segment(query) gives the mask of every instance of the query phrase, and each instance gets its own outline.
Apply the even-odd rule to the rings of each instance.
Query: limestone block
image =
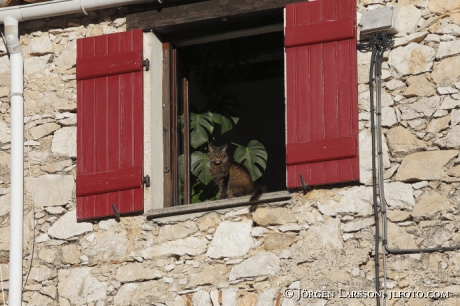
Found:
[[[39,253],[38,256],[40,259],[48,263],[53,263],[56,257],[56,251],[50,249],[44,248],[42,248]]]
[[[35,204],[42,207],[51,206],[60,206],[65,204],[72,200],[73,191],[75,186],[74,176],[70,175],[63,175],[65,176],[48,174],[35,178],[29,177],[25,178],[27,195],[31,196]]]
[[[51,279],[57,276],[57,274],[56,270],[48,268],[47,266],[41,266],[37,267],[33,267],[30,272],[29,277],[29,278],[38,282],[41,282],[46,280]]]
[[[208,285],[216,286],[220,286],[224,285],[227,281],[228,268],[224,265],[220,264],[218,264],[211,266],[206,266],[200,273],[196,274],[191,274],[189,283],[187,284],[186,288],[193,289],[199,286]]]
[[[6,282],[9,278],[9,268],[8,264],[0,264],[0,267],[4,282],[5,280]]]
[[[91,261],[120,261],[124,260],[129,256],[128,253],[130,247],[133,247],[126,236],[126,232],[124,231],[114,233],[114,232],[109,231],[102,234],[97,235],[95,241],[92,245],[91,249],[85,250],[85,254],[91,258]]]
[[[435,113],[438,108],[440,104],[440,96],[434,96],[432,97],[424,97],[419,99],[412,103],[402,105],[398,108],[401,112],[401,120],[410,120],[418,118],[427,117],[431,117]]]
[[[442,59],[453,55],[460,54],[460,41],[451,41],[447,42],[440,42],[439,47],[436,55],[436,59]]]
[[[432,220],[440,217],[439,214],[443,212],[451,211],[453,207],[448,200],[447,197],[435,191],[430,192],[426,193],[419,198],[411,214],[414,220],[414,221],[427,220]]]
[[[0,251],[9,251],[10,249],[10,228],[9,226],[5,226],[7,227],[0,228],[0,237],[2,237],[0,240]]]
[[[71,166],[72,165],[72,161],[70,159],[66,159],[68,160],[65,160],[50,164],[46,164],[46,165],[41,167],[41,169],[49,173],[55,173],[63,170],[66,168]]]
[[[388,141],[388,145],[393,156],[404,155],[418,151],[426,147],[426,144],[416,136],[402,126],[398,126],[389,130],[386,134]]]
[[[418,247],[414,239],[408,234],[406,230],[390,222],[388,222],[388,228],[387,226],[388,236],[388,244],[390,248],[395,249],[409,249],[418,248]]]
[[[393,222],[398,222],[407,221],[410,217],[410,213],[405,211],[397,210],[388,210],[387,212],[387,216],[390,221]]]
[[[451,113],[451,126],[453,126],[457,125],[460,121],[460,110],[458,109],[453,109]]]
[[[10,210],[10,194],[8,193],[9,194],[0,197],[0,217],[5,216],[3,215],[9,214]]]
[[[404,158],[396,174],[396,180],[405,182],[429,180],[441,180],[445,175],[447,167],[448,169],[458,154],[458,150],[442,150],[438,151],[419,152],[408,155]]]
[[[455,94],[459,92],[457,89],[449,86],[447,87],[438,87],[437,90],[438,94],[443,95],[451,94]]]
[[[458,0],[430,0],[428,5],[428,9],[433,13],[440,15],[451,11],[459,8],[460,4],[459,4]]]
[[[34,140],[37,140],[43,137],[51,134],[55,131],[59,129],[60,127],[58,124],[54,123],[45,123],[47,124],[40,125],[29,129],[29,131],[31,135]]]
[[[242,295],[241,295],[238,300],[238,304],[235,303],[234,305],[237,306],[252,306],[256,305],[258,298],[258,294],[254,292],[247,292]]]
[[[30,299],[29,303],[27,303],[27,306],[53,306],[54,304],[54,300],[41,294],[35,291]]]
[[[372,190],[370,187],[360,186],[356,186],[348,189],[338,191],[337,196],[333,199],[329,199],[326,197],[319,198],[317,203],[319,211],[323,214],[328,216],[345,215],[354,215],[367,217],[372,214],[372,207],[371,203],[372,197]]]
[[[435,56],[435,51],[432,47],[420,45],[416,43],[411,43],[406,46],[396,48],[391,51],[389,57],[389,65],[393,68],[402,76],[419,74],[423,72],[430,71],[433,65],[434,60]]]
[[[44,71],[48,63],[53,60],[54,56],[55,55],[49,54],[45,55],[36,57],[31,57],[24,60],[24,74],[27,75],[37,73],[44,73]]]
[[[431,76],[435,83],[442,86],[448,86],[454,84],[460,80],[460,56],[455,56],[443,59],[435,64]]]
[[[72,210],[63,216],[51,226],[48,230],[48,235],[55,238],[60,239],[68,239],[72,237],[78,236],[87,232],[92,232],[93,228],[92,224],[87,222],[83,222],[77,223],[76,216],[76,210]]]
[[[413,190],[411,185],[400,182],[392,182],[384,184],[385,192],[385,199],[388,206],[397,209],[406,210],[411,211],[415,204],[415,202],[413,194]]]
[[[446,144],[445,144],[447,148],[458,149],[460,148],[460,125],[456,125],[450,129],[447,134],[446,139]],[[457,116],[456,115],[458,115],[458,112],[452,112],[454,116],[452,120],[458,120]]]
[[[52,146],[51,151],[54,153],[59,154],[66,155],[70,157],[76,157],[76,127],[63,127],[55,132],[52,142]]]
[[[460,177],[460,165],[459,165],[457,166],[456,166],[450,169],[447,173],[449,176]]]
[[[182,256],[186,254],[193,256],[201,254],[205,252],[209,241],[205,238],[189,237],[190,238],[176,240],[164,243],[150,247],[142,251],[142,257],[145,259],[151,259],[155,257],[164,256],[170,256],[177,255]]]
[[[423,75],[418,75],[416,76],[412,76],[407,79],[408,88],[404,91],[403,95],[406,97],[421,96],[426,96],[426,97],[435,95],[436,94],[436,90],[433,84],[427,80],[427,78]]]
[[[55,62],[57,69],[63,72],[68,69],[73,68],[76,64],[76,41],[74,40],[66,44],[64,48],[57,58]]]
[[[391,107],[383,107],[381,110],[381,123],[383,127],[391,127],[397,124],[397,118],[394,109]]]
[[[346,233],[351,232],[356,232],[362,229],[367,228],[375,224],[375,219],[372,217],[364,219],[360,219],[348,222],[345,224],[344,225],[342,230]]]
[[[235,257],[244,255],[251,249],[252,243],[252,239],[251,235],[252,223],[251,219],[246,221],[239,222],[223,221],[218,227],[215,233],[206,255],[211,258]]]
[[[274,301],[275,300],[277,291],[274,289],[269,289],[261,293],[257,302],[256,306],[260,306],[273,305]]]
[[[396,38],[395,41],[394,46],[392,47],[397,47],[406,45],[412,42],[418,43],[422,41],[428,36],[428,32],[424,31],[426,32],[416,32],[409,35],[405,35],[401,37]]]
[[[438,119],[432,119],[428,125],[427,127],[427,131],[431,133],[438,133],[448,128],[449,126],[449,122],[451,121],[451,117],[449,114],[448,116],[442,117]],[[460,115],[459,117],[459,123],[460,121]]]
[[[287,248],[297,240],[297,235],[293,234],[271,233],[265,237],[264,244],[264,246],[267,251],[272,250],[286,249]]]
[[[399,15],[400,21],[399,25],[400,31],[395,35],[398,36],[404,36],[407,34],[411,34],[414,30],[422,15],[421,14],[420,10],[418,9],[413,5],[408,5],[401,7],[399,10]]]
[[[405,85],[402,81],[394,79],[385,84],[385,86],[388,90],[393,91],[393,90],[401,88],[405,86]]]
[[[0,142],[3,143],[7,143],[11,142],[11,129],[4,121],[0,121]]]
[[[168,240],[173,240],[186,237],[197,232],[198,228],[193,221],[186,221],[186,222],[174,224],[172,225],[166,225],[160,228],[160,231],[158,236],[159,242],[162,242]]]
[[[242,306],[243,304],[239,300],[237,304],[237,298],[238,288],[229,288],[222,291],[222,305],[229,306]]]
[[[150,267],[144,263],[129,263],[120,267],[119,266],[117,273],[115,277],[116,280],[122,283],[133,282],[137,282],[141,281],[159,279],[163,277],[162,273],[157,269]]]
[[[3,56],[1,57],[0,58],[0,74],[3,74],[10,73],[10,62],[7,56]],[[0,43],[3,43],[2,39],[1,41],[0,39]]]
[[[57,289],[56,287],[51,285],[51,286],[42,287],[39,291],[41,293],[54,299],[56,298]]]
[[[298,222],[291,210],[287,208],[279,207],[273,209],[261,208],[257,208],[253,216],[254,222],[262,226],[273,225],[282,225],[288,223],[293,223]]]
[[[208,292],[204,290],[200,290],[196,292],[195,292],[192,299],[193,305],[200,306],[212,306],[211,303],[210,296]]]
[[[58,288],[59,296],[68,300],[72,305],[86,305],[92,302],[104,301],[108,298],[106,294],[107,288],[107,283],[98,281],[91,273],[92,268],[83,267],[83,268],[60,269],[58,275]]]
[[[334,248],[342,249],[343,245],[340,229],[340,221],[337,219],[331,219],[324,223],[325,224],[314,225],[310,227],[306,234],[305,241],[309,241],[310,245],[315,245],[315,247],[322,248],[329,244]]]
[[[442,101],[441,106],[438,108],[443,109],[452,109],[460,106],[460,100],[456,100],[451,98],[452,97],[445,97]]]
[[[58,215],[62,214],[67,211],[66,210],[65,208],[59,206],[55,207],[45,207],[45,211],[49,214],[54,215]]]
[[[255,277],[266,275],[272,275],[278,273],[280,269],[280,259],[274,254],[270,252],[260,252],[254,256],[247,259],[241,263],[233,267],[229,275],[229,282],[240,278]]]
[[[50,40],[48,35],[45,35],[31,39],[28,45],[28,51],[30,55],[34,55],[39,56],[47,54],[51,54],[54,53],[53,45],[52,44]]]
[[[74,244],[70,244],[62,247],[61,251],[62,253],[62,262],[66,264],[74,264],[79,263],[80,252],[76,245]]]

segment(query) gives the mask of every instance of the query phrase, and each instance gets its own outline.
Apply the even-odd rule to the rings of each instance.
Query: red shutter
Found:
[[[133,31],[79,39],[77,43],[77,178],[76,186],[77,204],[77,220],[114,216],[113,203],[121,214],[143,211],[143,57],[142,30]]]
[[[359,180],[358,155],[358,125],[356,21],[356,0],[321,0],[287,5],[286,10],[285,44],[286,50],[287,121],[287,188],[301,187],[300,174],[308,185],[316,185]]]

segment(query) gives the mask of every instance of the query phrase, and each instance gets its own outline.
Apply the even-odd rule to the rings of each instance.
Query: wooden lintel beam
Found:
[[[306,0],[234,0],[230,1],[226,0],[212,0],[207,1],[166,8],[159,11],[151,10],[127,15],[127,29],[129,30],[141,28],[147,30],[151,29],[155,30],[176,25],[228,17],[242,14],[258,12],[273,9],[285,7],[287,4],[305,1]]]

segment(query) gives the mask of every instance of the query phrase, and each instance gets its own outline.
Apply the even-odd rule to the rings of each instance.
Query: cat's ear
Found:
[[[222,145],[221,151],[226,152],[227,146],[227,145],[226,143],[223,147]]]
[[[212,145],[208,143],[208,146],[209,152],[214,152],[215,150],[213,146]]]

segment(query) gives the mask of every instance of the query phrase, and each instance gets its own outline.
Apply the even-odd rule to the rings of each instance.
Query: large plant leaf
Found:
[[[208,201],[212,201],[218,199],[219,193],[219,189],[217,185],[213,184],[204,185],[204,184],[199,181],[196,182],[196,183],[192,185],[191,190],[192,188],[191,201],[193,203],[198,203]]]
[[[253,181],[257,180],[262,174],[261,168],[265,172],[268,156],[265,148],[262,143],[256,140],[251,140],[247,147],[239,146],[235,151],[234,156],[234,160],[238,162],[243,163],[249,172]]]
[[[227,116],[217,113],[212,113],[212,118],[214,123],[219,124],[221,127],[221,134],[222,134],[232,129],[234,125],[236,125],[239,119],[238,117],[231,117]]]
[[[205,153],[198,151],[194,151],[191,155],[191,170],[194,175],[199,179],[199,181],[206,185],[213,180],[213,179],[209,172],[210,163],[207,158]]]
[[[199,114],[191,112],[190,115],[190,135],[191,133],[190,140],[191,146],[195,149],[209,140],[209,136],[212,132],[214,127],[213,124],[212,114],[209,112]]]

